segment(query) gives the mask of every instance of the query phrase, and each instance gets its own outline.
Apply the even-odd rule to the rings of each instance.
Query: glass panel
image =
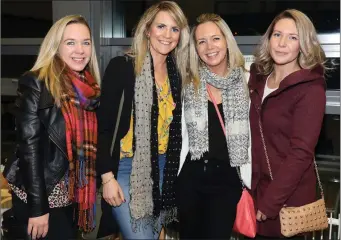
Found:
[[[1,85],[2,92],[1,99],[1,140],[2,138],[1,147],[1,158],[2,162],[5,162],[5,159],[13,156],[14,146],[15,148],[15,129],[14,106],[14,102],[16,95],[17,82],[12,80],[14,78],[18,78],[25,72],[31,69],[37,57],[36,55],[1,55],[1,78],[2,76]]]
[[[31,69],[33,66],[36,60],[37,56],[35,55],[1,55],[1,68],[2,72],[1,73],[1,77],[6,78],[16,78],[20,77],[23,73]]]
[[[339,90],[340,88],[340,58],[328,58],[327,65],[327,67],[333,68],[331,70],[327,71],[326,75],[327,89],[330,90]]]
[[[146,9],[147,9],[154,3],[151,1],[116,1],[116,8],[119,13],[125,21],[125,28],[123,31],[126,35],[126,37],[130,37],[133,35],[133,31],[137,24],[140,18]],[[115,28],[114,31],[115,33]]]
[[[228,24],[235,35],[243,36],[248,35],[262,35],[273,19],[277,14],[286,9],[293,8],[300,10],[307,14],[312,20],[318,32],[323,33],[340,32],[340,14],[339,1],[331,0],[300,1],[284,0],[228,0],[230,1],[214,0],[210,1],[204,0],[178,0],[174,2],[177,2],[183,10],[192,26],[195,22],[196,17],[202,13],[207,12],[214,12],[222,16]],[[139,19],[145,10],[156,1],[144,0],[127,1],[121,0],[112,0],[114,10],[112,14],[119,14],[124,19],[124,25],[126,37],[132,37],[132,31],[136,25]],[[114,12],[119,10],[119,13]]]
[[[327,160],[327,159],[332,160],[339,160],[340,158],[340,115],[329,114],[325,114],[323,123],[322,128],[319,139],[316,149],[316,155]]]
[[[15,97],[13,96],[1,96],[1,140],[2,138],[1,145],[1,163],[5,162],[5,159],[11,157],[13,154],[14,149],[15,145],[15,128],[14,107],[14,103]]]
[[[52,13],[52,0],[42,1],[19,1],[16,0],[12,1],[1,1],[1,27],[2,25],[1,34],[1,38],[43,38],[46,34],[51,26],[53,22]]]
[[[215,12],[223,17],[235,35],[263,35],[273,19],[277,14],[284,10],[293,8],[304,12],[313,22],[318,33],[327,33],[340,32],[340,16],[339,1],[326,1],[318,0],[308,2],[306,1],[268,1],[261,0],[259,1],[215,1]]]
[[[324,192],[327,211],[329,213],[333,213],[335,217],[339,213],[340,187],[340,115],[325,114],[324,118],[323,125],[317,146],[315,150],[316,154],[316,161],[318,166],[320,178],[321,180]]]

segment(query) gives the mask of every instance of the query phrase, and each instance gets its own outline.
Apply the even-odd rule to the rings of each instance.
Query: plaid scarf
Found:
[[[69,192],[69,199],[74,202],[78,203],[78,225],[83,231],[88,232],[95,228],[95,220],[96,184],[96,175],[95,168],[97,137],[97,120],[95,111],[99,104],[100,88],[89,72],[85,71],[84,77],[73,72],[68,75],[73,87],[62,97],[62,104],[61,109],[65,120],[66,128],[66,141],[69,164],[69,170],[66,175],[66,180]]]

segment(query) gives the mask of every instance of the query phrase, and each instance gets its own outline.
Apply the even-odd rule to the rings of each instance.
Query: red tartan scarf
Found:
[[[99,100],[100,90],[99,86],[89,72],[85,71],[84,77],[73,72],[68,75],[73,87],[69,92],[63,95],[61,108],[66,124],[66,138],[67,152],[69,163],[69,170],[67,174],[66,181],[68,185],[69,193],[69,199],[74,202],[78,203],[78,225],[83,231],[88,232],[95,228],[95,214],[96,192],[96,179],[95,164],[97,147],[97,120],[95,111],[99,104]]]

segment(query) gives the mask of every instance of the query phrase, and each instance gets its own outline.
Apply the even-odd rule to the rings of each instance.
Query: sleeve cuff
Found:
[[[262,200],[258,202],[258,210],[263,213],[266,217],[272,219],[277,217],[278,216],[281,209],[281,207],[278,207],[273,204],[270,201],[263,199]]]

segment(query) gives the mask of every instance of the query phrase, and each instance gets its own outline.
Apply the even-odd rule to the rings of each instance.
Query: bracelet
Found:
[[[115,178],[114,177],[113,175],[110,179],[105,182],[102,181],[102,185],[104,185],[111,181],[111,180]]]

